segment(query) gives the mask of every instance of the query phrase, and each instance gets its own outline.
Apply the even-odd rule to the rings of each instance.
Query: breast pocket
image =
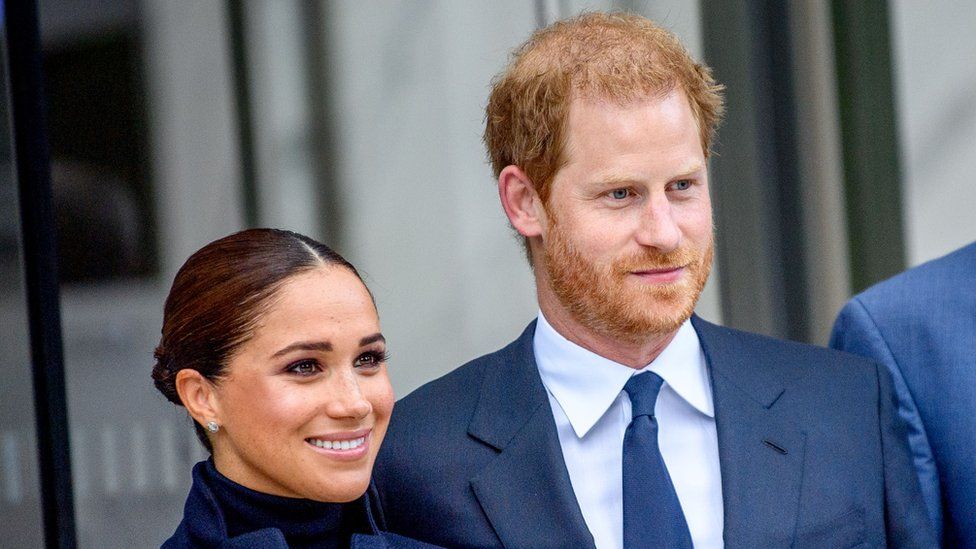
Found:
[[[824,522],[805,528],[798,533],[794,547],[798,549],[812,548],[827,548],[850,549],[862,547],[866,547],[864,529],[864,510],[860,507],[854,507]]]

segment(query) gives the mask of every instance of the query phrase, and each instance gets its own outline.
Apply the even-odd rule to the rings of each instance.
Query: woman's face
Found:
[[[386,345],[380,331],[377,313],[365,286],[353,273],[343,267],[327,266],[293,276],[285,281],[259,319],[251,338],[240,346],[227,365],[225,378],[215,386],[214,401],[220,429],[213,438],[215,464],[222,474],[242,485],[268,494],[330,502],[346,502],[360,497],[367,488],[376,454],[386,431],[394,399],[386,368]]]

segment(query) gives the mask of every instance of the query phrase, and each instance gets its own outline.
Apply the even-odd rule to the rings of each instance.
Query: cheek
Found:
[[[365,397],[370,403],[377,421],[385,423],[388,421],[393,409],[395,399],[392,387],[386,374],[382,373],[370,378],[367,383],[363,384],[362,388]]]
[[[599,257],[611,250],[616,246],[626,242],[632,232],[637,217],[633,220],[618,216],[593,215],[583,219],[575,219],[571,222],[561,223],[559,229],[561,238],[588,257]]]
[[[711,238],[713,231],[713,223],[711,207],[709,203],[707,201],[691,205],[682,211],[682,217],[679,223],[684,234],[698,242],[702,242]]]
[[[307,411],[314,407],[314,402],[300,391],[293,388],[287,389],[266,380],[248,380],[227,393],[225,409],[229,412],[228,416],[242,427],[259,426],[265,428],[270,425],[286,426],[307,415]]]

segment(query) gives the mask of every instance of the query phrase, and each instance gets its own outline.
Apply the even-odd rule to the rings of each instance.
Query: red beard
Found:
[[[671,333],[690,317],[709,275],[713,258],[713,238],[709,240],[704,248],[680,248],[664,255],[649,249],[645,252],[621,258],[609,264],[598,264],[586,258],[569,239],[556,220],[552,219],[552,228],[544,244],[545,260],[550,284],[559,301],[582,326],[596,333],[618,340],[633,343],[643,342],[649,337]],[[677,281],[664,284],[643,283],[632,272],[683,267],[685,271]]]

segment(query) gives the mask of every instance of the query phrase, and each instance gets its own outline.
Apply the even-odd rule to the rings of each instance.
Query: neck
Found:
[[[576,320],[562,305],[552,293],[539,291],[538,296],[540,308],[547,321],[557,332],[568,340],[600,356],[635,369],[643,368],[657,358],[677,334],[677,329],[667,333],[650,335],[637,342],[624,341],[588,328]]]

